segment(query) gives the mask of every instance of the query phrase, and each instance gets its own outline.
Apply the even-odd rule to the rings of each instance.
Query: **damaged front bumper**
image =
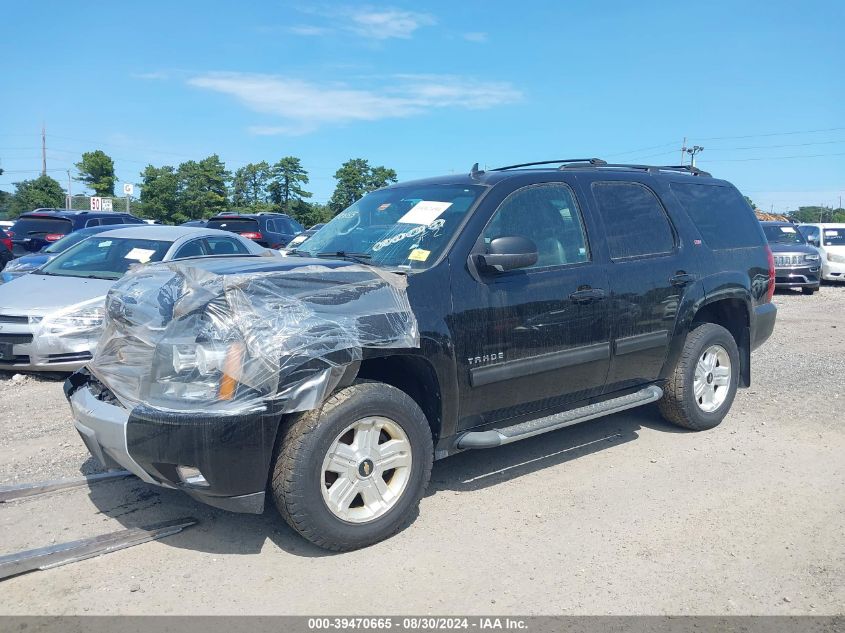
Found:
[[[64,389],[73,412],[74,424],[90,453],[106,468],[124,468],[148,483],[183,491],[206,504],[233,512],[260,513],[264,510],[265,493],[280,415],[272,409],[244,414],[218,414],[163,411],[140,405],[129,411],[116,401],[96,379],[84,369],[67,379]]]

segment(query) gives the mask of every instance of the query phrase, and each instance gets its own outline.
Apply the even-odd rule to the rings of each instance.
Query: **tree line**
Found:
[[[189,220],[207,218],[222,212],[252,212],[271,211],[289,213],[305,226],[327,221],[368,192],[397,181],[396,170],[382,166],[371,166],[365,158],[354,158],[343,163],[334,175],[336,187],[327,205],[311,201],[312,193],[306,190],[310,176],[298,157],[286,156],[271,164],[265,161],[245,165],[231,172],[216,153],[201,160],[189,160],[177,165],[147,166],[139,174],[140,202],[133,202],[133,213],[168,224],[178,224]],[[66,194],[60,183],[48,175],[15,183],[15,194],[0,193],[0,212],[10,217],[41,207],[64,207]],[[78,172],[76,180],[82,182],[99,197],[115,196],[116,179],[113,159],[101,150],[83,153],[81,159],[75,166]]]

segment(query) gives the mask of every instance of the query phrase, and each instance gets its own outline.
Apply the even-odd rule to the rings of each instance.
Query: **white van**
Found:
[[[817,223],[813,224],[802,224],[797,227],[809,244],[816,247],[819,251],[821,256],[822,269],[821,279],[829,281],[845,281],[845,223]]]

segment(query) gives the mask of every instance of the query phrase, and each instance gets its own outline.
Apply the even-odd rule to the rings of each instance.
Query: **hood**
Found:
[[[273,400],[283,413],[313,409],[333,390],[349,366],[362,359],[364,348],[419,348],[417,325],[406,295],[406,277],[351,262],[290,258],[215,258],[153,264],[131,271],[115,284],[105,300],[104,332],[89,368],[128,409],[141,404],[164,410],[189,411],[201,407],[206,411],[231,413],[260,410]]]
[[[788,244],[768,243],[773,253],[795,253],[814,254],[818,254],[817,248],[806,244]]]
[[[26,274],[0,285],[0,314],[47,316],[63,308],[99,297],[104,297],[115,282],[114,280],[87,279],[75,277],[55,276],[36,274]]]

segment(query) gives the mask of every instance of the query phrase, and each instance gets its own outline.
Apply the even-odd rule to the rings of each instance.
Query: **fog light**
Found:
[[[209,486],[209,484],[198,468],[191,466],[179,465],[176,469],[181,480],[188,485],[197,486]]]

